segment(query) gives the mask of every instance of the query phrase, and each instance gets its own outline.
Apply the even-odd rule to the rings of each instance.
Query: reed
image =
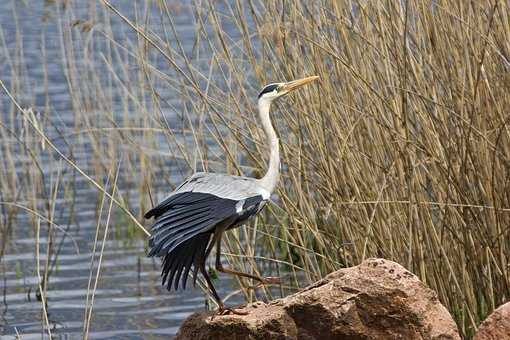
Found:
[[[15,50],[0,47],[10,75],[5,84],[24,111],[23,120],[17,107],[4,101],[0,134],[3,159],[0,166],[2,213],[1,234],[17,237],[12,225],[20,205],[43,216],[49,232],[58,209],[57,197],[75,199],[80,178],[99,191],[96,199],[111,198],[136,225],[145,224],[140,214],[172,187],[194,171],[216,171],[256,176],[264,171],[266,152],[263,135],[258,128],[254,100],[263,84],[315,74],[321,77],[320,83],[280,100],[273,118],[281,136],[283,175],[274,204],[248,226],[229,232],[226,242],[230,264],[245,271],[281,273],[285,281],[278,291],[264,289],[256,296],[245,281],[239,285],[247,300],[287,294],[339,268],[355,265],[369,257],[383,257],[401,263],[435,291],[454,316],[463,335],[469,337],[490,311],[509,298],[510,150],[509,110],[510,106],[510,9],[507,0],[468,2],[460,0],[376,1],[226,1],[196,0],[182,8],[167,1],[135,2],[132,9],[116,8],[103,0],[90,3],[85,15],[70,2],[64,7],[49,4],[50,20],[59,30],[63,74],[74,124],[56,126],[60,114],[49,99],[37,107],[26,74],[21,38]],[[100,185],[120,160],[117,194],[113,197]],[[190,11],[193,21],[187,28],[174,21],[176,11]],[[44,43],[41,47],[41,64],[47,77],[49,73]],[[34,233],[37,229],[39,217],[34,215]],[[26,107],[34,107],[33,115],[26,114]],[[73,233],[73,220],[66,231]],[[0,257],[6,242],[0,242]]]

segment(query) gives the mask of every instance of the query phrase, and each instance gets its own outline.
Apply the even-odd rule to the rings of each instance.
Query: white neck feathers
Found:
[[[266,98],[261,98],[258,102],[259,113],[263,129],[265,133],[270,150],[269,166],[265,175],[259,181],[261,186],[270,193],[272,193],[278,182],[279,178],[280,165],[279,150],[279,141],[270,119],[269,112],[272,101]]]

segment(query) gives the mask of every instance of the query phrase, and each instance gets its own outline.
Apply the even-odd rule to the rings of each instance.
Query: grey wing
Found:
[[[168,279],[168,289],[174,283],[176,289],[178,284],[181,273],[183,273],[183,289],[192,263],[197,268],[197,261],[202,261],[205,255],[205,249],[216,226],[220,224],[229,227],[237,225],[262,209],[266,200],[263,196],[255,180],[249,178],[216,174],[198,173],[188,179],[182,184],[169,196],[154,208],[145,214],[145,218],[156,217],[155,222],[152,227],[152,234],[149,240],[150,251],[148,256],[165,256],[163,267],[163,282]]]
[[[210,194],[220,198],[236,201],[241,201],[254,196],[261,196],[264,200],[268,200],[270,196],[269,192],[260,186],[256,179],[239,176],[231,176],[223,174],[205,173],[197,173],[190,177],[180,185],[166,198],[155,207],[145,214],[145,218],[156,217],[168,208],[180,194],[193,192],[195,193]]]
[[[188,191],[208,193],[224,198],[235,200],[241,200],[256,195],[260,195],[264,197],[264,199],[269,199],[270,193],[262,187],[257,179],[240,176],[234,176],[223,174],[207,173],[202,172],[194,174],[174,191],[174,193]]]

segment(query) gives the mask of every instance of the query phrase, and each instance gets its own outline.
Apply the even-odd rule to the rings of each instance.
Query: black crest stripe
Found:
[[[258,97],[259,99],[264,93],[268,93],[273,91],[278,88],[278,84],[270,84],[263,88]]]

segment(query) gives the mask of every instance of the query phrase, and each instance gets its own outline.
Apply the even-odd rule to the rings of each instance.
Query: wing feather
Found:
[[[180,244],[184,242],[195,235],[200,233],[210,231],[208,230],[215,226],[211,222],[210,218],[207,216],[203,217],[197,221],[193,221],[192,220],[193,224],[186,225],[181,228],[192,228],[192,231],[179,230],[175,231],[171,230],[166,235],[162,236],[152,248],[149,256],[157,255],[161,256],[172,251],[174,249]]]
[[[198,204],[190,206],[184,206],[180,208],[173,208],[168,212],[162,215],[158,219],[158,223],[161,223],[172,220],[176,220],[185,217],[198,213],[211,209],[209,205],[202,206]]]
[[[176,257],[174,256],[166,256],[163,258],[162,267],[162,271],[161,275],[162,279],[162,285],[165,285],[166,280],[168,276],[168,274],[173,262],[175,261]]]
[[[173,288],[177,289],[180,275],[182,278],[182,288],[185,289],[188,276],[192,263],[194,267],[193,278],[194,285],[196,282],[196,278],[199,266],[197,263],[201,261],[205,255],[205,251],[210,239],[211,234],[202,234],[182,244],[173,252],[166,255],[163,260],[162,281],[162,285],[166,286],[169,291]]]
[[[159,204],[145,214],[145,218],[158,217],[178,202],[182,202],[184,204],[197,203],[195,193],[210,194],[222,198],[238,201],[254,196],[262,196],[265,200],[269,199],[270,193],[260,185],[260,181],[256,179],[240,176],[232,176],[223,174],[205,173],[196,173],[185,181],[179,186],[166,198]],[[205,195],[203,199],[209,199]]]
[[[199,250],[200,244],[198,241],[200,239],[194,238],[193,239],[192,238],[193,242],[192,252],[191,256],[187,256],[186,260],[183,267],[184,271],[182,274],[182,289],[185,289],[186,285],[186,281],[192,264],[194,260],[197,255],[197,251]],[[178,287],[178,282],[176,282],[175,286],[176,291]]]
[[[202,221],[211,219],[211,214],[208,208],[208,210],[196,214],[173,220],[157,222],[155,226],[155,232],[153,231],[153,239],[159,239],[164,238],[175,233],[179,231],[184,227],[200,223],[196,221],[198,220]]]
[[[173,287],[177,289],[181,280],[183,289],[185,289],[188,275],[193,265],[192,278],[195,286],[199,268],[204,266],[207,246],[216,227],[220,224],[229,228],[234,226],[257,213],[269,196],[257,189],[254,180],[241,177],[200,173],[191,177],[159,204],[145,214],[146,218],[155,217],[155,222],[152,227],[152,234],[149,240],[149,256],[163,256],[162,271],[162,284],[167,286],[169,290]]]
[[[211,230],[214,225],[211,227],[209,222],[207,221],[193,227],[192,229],[182,234],[177,235],[173,238],[169,240],[163,245],[162,250],[166,253],[170,253],[175,249],[181,244],[187,241],[193,237],[199,234]],[[210,227],[207,229],[205,228]]]
[[[173,281],[178,268],[180,267],[182,262],[184,262],[185,258],[185,248],[184,246],[180,248],[179,248],[177,252],[175,254],[175,259],[170,269],[169,277],[167,283],[167,290],[171,290],[173,285]]]

